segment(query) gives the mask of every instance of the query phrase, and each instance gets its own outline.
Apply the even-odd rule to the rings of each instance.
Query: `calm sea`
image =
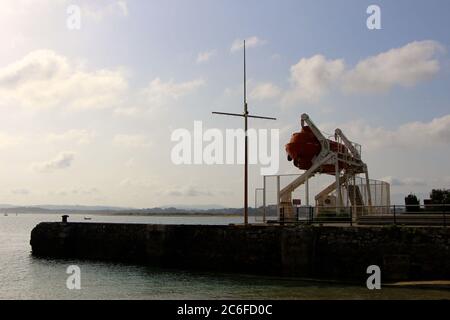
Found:
[[[444,299],[450,299],[450,291],[434,289],[400,288],[384,288],[378,291],[369,291],[363,282],[359,285],[347,285],[305,281],[298,279],[285,279],[244,275],[191,272],[180,270],[166,270],[148,267],[96,262],[45,260],[32,257],[29,242],[31,229],[41,221],[59,221],[60,217],[56,215],[11,214],[7,216],[0,215],[0,299]],[[137,217],[93,216],[92,222],[109,222],[185,224],[225,224],[242,222],[240,218],[220,217]],[[67,290],[66,285],[66,270],[69,265],[78,265],[81,269],[81,290]],[[83,221],[83,216],[71,215],[70,221]]]

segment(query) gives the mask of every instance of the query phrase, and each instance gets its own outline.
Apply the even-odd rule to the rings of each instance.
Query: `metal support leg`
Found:
[[[263,179],[263,222],[266,223],[266,176],[264,176]]]
[[[310,205],[309,200],[309,180],[308,178],[305,182],[306,201],[306,205],[308,206]]]
[[[367,166],[364,168],[365,174],[366,184],[367,188],[368,198],[368,213],[370,214],[372,211],[372,200],[370,188],[370,183],[368,171]]]
[[[280,186],[280,176],[277,176],[277,211],[279,214],[280,215]],[[280,216],[279,218],[281,218]]]
[[[335,171],[336,183],[337,201],[337,206],[338,208],[342,207],[342,198],[341,191],[340,178],[339,165],[339,161],[337,155],[335,158]]]

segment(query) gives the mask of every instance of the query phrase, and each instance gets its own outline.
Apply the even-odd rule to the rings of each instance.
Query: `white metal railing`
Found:
[[[437,225],[447,227],[450,221],[450,204],[435,204],[433,205],[400,205],[378,206],[304,206],[294,207],[294,215],[290,217],[284,216],[283,212],[277,212],[276,207],[266,212],[262,222],[266,223],[268,222],[284,224],[295,223],[307,223],[311,224],[316,223],[334,224],[332,223],[347,224],[375,224],[399,224],[406,225],[410,224],[419,225]]]

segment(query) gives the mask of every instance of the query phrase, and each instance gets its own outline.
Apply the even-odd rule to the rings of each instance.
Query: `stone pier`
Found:
[[[79,223],[41,223],[32,230],[31,243],[33,255],[37,257],[56,258],[87,259],[141,264],[171,268],[272,275],[344,280],[359,280],[368,278],[366,271],[368,266],[377,265],[381,268],[383,281],[402,280],[450,280],[450,228],[436,227],[375,227],[301,226],[297,227],[259,226],[156,225],[134,224]]]

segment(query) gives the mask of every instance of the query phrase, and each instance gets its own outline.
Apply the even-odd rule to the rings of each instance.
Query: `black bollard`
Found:
[[[62,218],[62,223],[67,223],[68,221],[68,219],[69,215],[63,215]]]

